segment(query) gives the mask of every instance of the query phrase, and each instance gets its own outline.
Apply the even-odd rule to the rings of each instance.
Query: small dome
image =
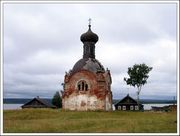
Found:
[[[89,29],[86,33],[82,34],[80,38],[83,43],[86,42],[92,42],[96,43],[98,40],[98,35],[92,32],[91,29],[91,25],[89,25]]]
[[[77,62],[76,63],[74,66],[72,71],[75,72],[76,72],[83,69],[88,70],[95,73],[99,71],[105,72],[103,71],[105,71],[104,68],[98,60],[90,58],[85,58],[81,59]]]

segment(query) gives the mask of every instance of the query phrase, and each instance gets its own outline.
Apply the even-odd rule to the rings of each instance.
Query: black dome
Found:
[[[105,72],[103,71],[105,71],[104,68],[98,60],[91,58],[85,58],[81,59],[77,62],[76,63],[74,66],[72,71],[75,72],[79,71],[80,70],[84,70],[82,69],[88,70],[92,72],[96,72],[95,73],[99,71]]]
[[[83,43],[86,42],[92,42],[96,43],[98,40],[98,35],[92,32],[91,29],[91,25],[89,25],[89,29],[86,33],[82,34],[80,38]]]

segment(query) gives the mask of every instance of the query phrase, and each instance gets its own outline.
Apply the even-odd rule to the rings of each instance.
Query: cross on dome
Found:
[[[92,19],[90,17],[88,20],[89,22],[89,26],[91,26],[91,23]]]

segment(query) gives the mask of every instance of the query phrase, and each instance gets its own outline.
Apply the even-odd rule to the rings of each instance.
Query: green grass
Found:
[[[177,116],[176,112],[159,113],[157,112],[134,112],[116,111],[110,112],[90,111],[86,112],[74,111],[63,111],[55,109],[25,109],[21,110],[7,110],[3,111],[3,132],[6,133],[177,133],[177,123],[174,121],[177,121]]]

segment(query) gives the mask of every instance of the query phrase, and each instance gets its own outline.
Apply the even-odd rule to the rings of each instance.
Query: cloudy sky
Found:
[[[122,78],[127,77],[127,68],[136,64],[145,63],[153,68],[149,75],[148,83],[143,87],[139,98],[155,98],[162,99],[166,98],[171,99],[176,95],[176,75],[177,77],[176,68],[177,59],[176,26],[177,19],[176,10],[176,4],[160,4],[156,3],[152,4],[144,3],[125,4],[121,3],[117,4],[113,3],[109,4],[94,4],[69,4],[55,3],[23,4],[17,3],[15,4],[4,4],[3,7],[4,14],[3,19],[3,26],[4,30],[3,41],[4,39],[3,49],[4,63],[3,61],[4,83],[3,96],[6,98],[31,98],[36,96],[52,98],[55,92],[61,90],[65,72],[70,70],[77,61],[82,58],[83,45],[80,39],[81,34],[87,31],[88,27],[88,18],[92,18],[92,31],[99,35],[99,40],[96,46],[96,57],[104,67],[110,69],[112,77],[112,85],[113,99],[121,98],[128,94],[136,98],[136,88],[131,87],[126,85]]]

